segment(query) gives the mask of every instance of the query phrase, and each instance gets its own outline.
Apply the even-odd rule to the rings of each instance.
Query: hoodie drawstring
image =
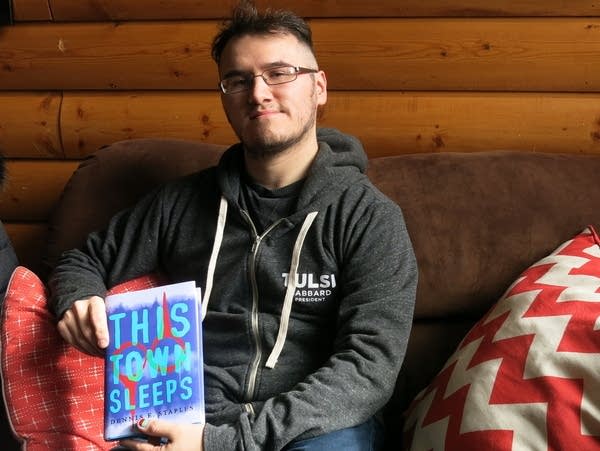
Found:
[[[305,237],[318,212],[311,212],[306,217],[297,238],[294,246],[288,280],[288,284],[281,313],[279,330],[275,344],[265,366],[269,368],[274,368],[285,343],[292,306],[293,298],[296,290],[297,272],[299,264],[300,256]]]
[[[226,200],[222,195],[220,202],[216,232],[208,268],[204,294],[201,309],[201,318],[204,320],[207,310],[209,299],[212,289],[215,269],[219,251],[221,247],[225,225],[228,205]]]
[[[277,338],[274,346],[268,358],[265,366],[269,368],[274,368],[281,353],[286,339],[294,295],[296,291],[297,281],[297,272],[299,264],[302,247],[307,233],[318,213],[316,211],[308,214],[305,219],[295,242],[293,250],[288,280],[288,284],[285,295]],[[228,204],[224,197],[221,197],[215,236],[207,273],[207,277],[201,309],[203,321],[205,317],[213,284],[215,268],[222,242],[227,214]]]

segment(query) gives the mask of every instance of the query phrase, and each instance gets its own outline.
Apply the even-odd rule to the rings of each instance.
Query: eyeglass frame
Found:
[[[266,69],[261,74],[254,74],[250,73],[231,75],[222,79],[219,83],[219,87],[222,93],[226,95],[234,94],[250,90],[253,82],[257,77],[261,77],[267,86],[274,86],[289,83],[297,80],[299,75],[313,73],[318,73],[319,69],[308,68],[300,66],[283,65]],[[293,79],[288,80],[281,82],[271,83],[265,78],[264,73],[284,68],[293,68],[295,72],[289,75],[294,75]],[[227,91],[223,84],[224,81],[233,77],[243,77],[248,84],[242,89],[231,91]]]

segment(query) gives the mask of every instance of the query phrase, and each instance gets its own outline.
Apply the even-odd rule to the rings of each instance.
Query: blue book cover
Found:
[[[110,342],[106,352],[105,367],[104,437],[108,441],[129,437],[141,436],[134,426],[141,418],[157,418],[179,423],[204,423],[204,397],[200,291],[192,281],[107,296],[105,300],[107,313]]]

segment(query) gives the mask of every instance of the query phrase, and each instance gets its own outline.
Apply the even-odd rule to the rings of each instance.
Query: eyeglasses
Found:
[[[232,75],[221,80],[219,85],[221,90],[224,94],[231,94],[249,90],[251,88],[255,78],[261,77],[267,85],[277,85],[291,82],[297,79],[298,75],[310,73],[317,73],[318,69],[313,69],[295,66],[283,66],[267,69],[263,73],[256,75],[249,73]]]

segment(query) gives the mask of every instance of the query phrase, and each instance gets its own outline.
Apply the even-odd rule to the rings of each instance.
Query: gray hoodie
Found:
[[[84,249],[66,252],[49,280],[53,308],[59,318],[76,299],[105,294],[106,287],[157,270],[174,282],[194,279],[203,288],[205,383],[206,424],[204,442],[206,450],[279,450],[295,439],[312,437],[362,423],[377,413],[391,396],[404,355],[412,321],[417,277],[415,258],[399,207],[375,188],[364,174],[368,160],[357,139],[328,128],[318,131],[319,151],[301,190],[295,212],[271,225],[259,237],[248,213],[239,206],[244,151],[239,143],[225,152],[218,166],[169,183],[144,198],[138,205],[115,216],[104,232],[90,234]]]

